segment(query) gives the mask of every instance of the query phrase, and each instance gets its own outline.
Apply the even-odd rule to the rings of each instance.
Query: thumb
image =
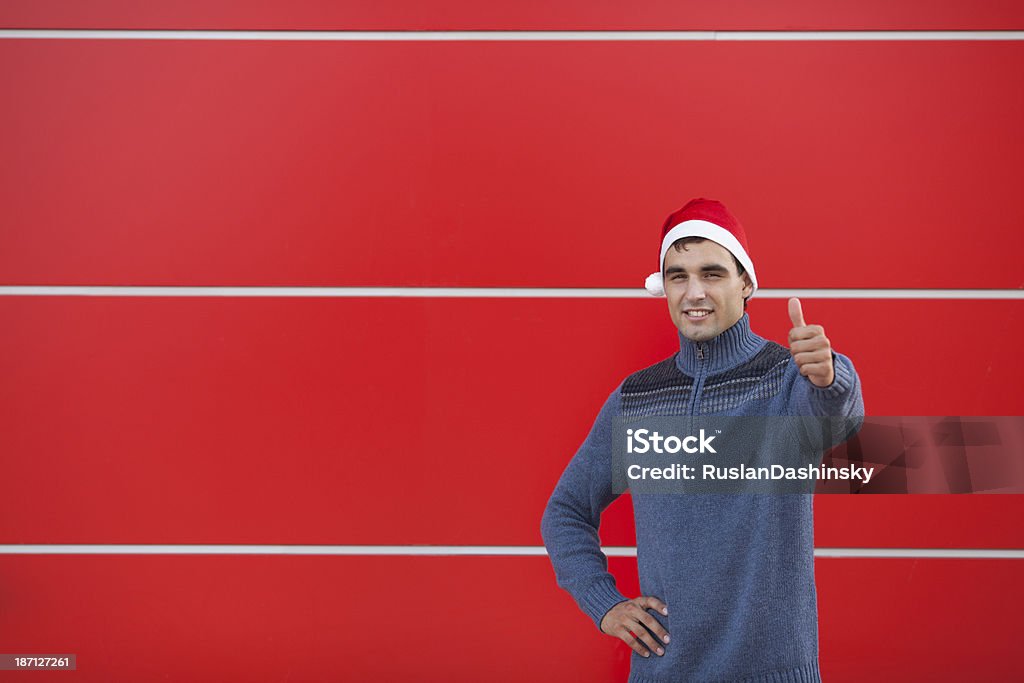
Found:
[[[794,297],[789,299],[788,304],[788,310],[790,319],[794,327],[802,327],[806,324],[803,316],[801,304],[799,299]]]

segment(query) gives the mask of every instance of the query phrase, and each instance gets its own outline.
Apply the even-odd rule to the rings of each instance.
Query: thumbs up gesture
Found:
[[[793,326],[789,333],[788,339],[791,354],[801,374],[816,386],[824,388],[831,385],[835,377],[830,341],[825,335],[823,326],[817,325],[807,325],[804,320],[801,304],[799,298],[790,298],[788,302],[789,315]]]

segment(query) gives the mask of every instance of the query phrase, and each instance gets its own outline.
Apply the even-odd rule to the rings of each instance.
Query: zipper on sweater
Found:
[[[707,369],[707,367],[703,362],[697,365],[697,371],[694,378],[695,380],[689,404],[688,415],[696,415]],[[704,344],[697,342],[696,347],[697,357],[699,361],[703,361],[707,359],[707,355],[704,350]]]

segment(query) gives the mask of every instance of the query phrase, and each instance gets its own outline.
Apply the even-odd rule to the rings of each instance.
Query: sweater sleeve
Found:
[[[864,419],[864,404],[862,396],[860,379],[851,360],[845,355],[832,351],[835,376],[832,384],[827,387],[819,387],[800,375],[795,363],[791,360],[791,370],[797,374],[790,398],[790,415],[798,415],[837,418],[830,421],[832,434],[826,445],[832,447],[850,438],[860,430]]]
[[[797,381],[791,398],[794,414],[842,417],[863,416],[864,410],[860,380],[851,360],[844,355],[832,351],[835,376],[832,384],[827,387],[818,387],[801,375]]]
[[[598,530],[602,511],[618,496],[613,492],[611,462],[612,419],[621,413],[620,385],[605,402],[588,435],[562,474],[545,508],[541,523],[541,531],[559,586],[568,592],[599,629],[603,617],[615,605],[628,599],[617,589],[614,576],[608,571],[607,556],[601,551]]]

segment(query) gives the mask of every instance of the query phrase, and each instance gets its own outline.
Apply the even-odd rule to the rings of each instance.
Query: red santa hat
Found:
[[[753,284],[752,297],[757,288],[757,281],[752,261],[749,255],[745,231],[734,215],[719,201],[702,198],[698,198],[690,201],[680,209],[669,215],[662,228],[662,238],[659,259],[659,271],[648,276],[645,283],[646,290],[654,296],[665,296],[663,276],[665,256],[672,243],[681,238],[694,236],[712,240],[726,249],[741,263]]]

